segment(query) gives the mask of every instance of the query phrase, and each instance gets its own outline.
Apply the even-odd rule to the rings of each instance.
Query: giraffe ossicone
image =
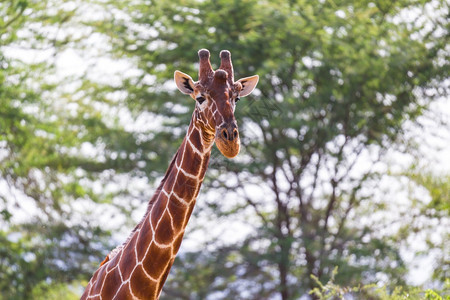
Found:
[[[220,152],[227,158],[235,157],[239,152],[240,143],[238,127],[234,115],[237,100],[252,93],[260,78],[256,75],[235,81],[230,51],[224,50],[220,53],[221,63],[219,69],[213,70],[210,63],[210,52],[202,48],[198,53],[199,59],[199,80],[195,82],[190,76],[179,71],[175,71],[174,77],[176,85],[181,92],[191,96],[196,102],[192,118],[185,137],[180,147],[174,156],[158,188],[149,202],[147,210],[141,221],[131,233],[126,242],[111,251],[93,275],[81,298],[105,300],[116,299],[158,299],[181,243],[187,223],[190,217],[207,169],[212,147],[215,142]]]

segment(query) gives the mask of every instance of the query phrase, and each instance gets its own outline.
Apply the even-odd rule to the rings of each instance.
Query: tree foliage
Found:
[[[231,50],[237,78],[259,73],[261,79],[254,97],[238,103],[236,111],[243,149],[237,160],[227,161],[214,152],[196,214],[212,227],[237,220],[250,230],[233,244],[212,236],[201,251],[183,251],[177,260],[163,292],[163,299],[297,299],[332,279],[337,285],[348,286],[378,282],[389,286],[404,285],[409,268],[402,257],[401,248],[411,236],[411,226],[410,202],[403,206],[389,194],[397,176],[388,173],[383,159],[390,149],[404,146],[404,123],[422,115],[430,103],[448,94],[448,28],[445,1],[229,1],[74,1],[76,8],[54,1],[18,1],[0,5],[3,18],[0,54],[10,45],[20,46],[23,40],[32,48],[51,45],[57,55],[69,47],[90,56],[92,43],[97,44],[98,59],[107,57],[109,64],[122,63],[121,73],[109,80],[96,79],[89,68],[70,86],[67,78],[51,82],[52,64],[28,64],[2,56],[0,75],[0,146],[0,178],[11,193],[2,194],[2,219],[7,229],[1,231],[3,258],[1,283],[14,279],[24,292],[14,291],[10,285],[2,286],[2,295],[18,295],[17,299],[27,298],[33,289],[38,294],[53,287],[56,294],[62,289],[57,283],[88,278],[103,255],[112,248],[108,229],[100,225],[108,218],[121,225],[120,215],[128,215],[150,197],[138,182],[151,183],[160,177],[184,135],[193,107],[191,99],[176,92],[171,81],[174,70],[179,69],[195,77],[198,48],[208,48],[212,54],[212,62],[217,68],[219,50]],[[415,201],[425,224],[432,224],[431,205],[443,220],[448,220],[445,189],[448,181],[439,182],[410,173],[408,178],[429,191],[432,202]],[[20,221],[14,218],[14,193],[18,193],[39,212],[32,220]],[[53,35],[34,28],[60,27],[61,35]],[[434,276],[440,283],[449,273],[442,268]],[[33,265],[46,267],[27,272]],[[333,278],[333,270],[337,265],[340,272]],[[71,28],[86,33],[77,36]],[[57,282],[45,287],[44,280]],[[206,232],[199,221],[199,232]]]
[[[5,1],[0,4],[0,212],[0,251],[1,255],[0,278],[0,299],[30,299],[46,291],[46,286],[51,287],[89,277],[99,258],[116,243],[109,240],[111,227],[105,227],[105,221],[100,222],[98,214],[108,218],[121,211],[120,205],[114,211],[109,208],[114,195],[126,197],[120,188],[108,191],[106,183],[114,182],[117,174],[132,171],[136,163],[127,157],[111,158],[116,153],[125,149],[131,135],[122,128],[110,121],[117,117],[106,119],[100,108],[95,108],[80,97],[74,97],[69,93],[68,78],[59,78],[54,64],[60,52],[68,47],[73,38],[67,31],[75,14],[74,10],[58,1]],[[101,150],[92,154],[94,148]]]
[[[445,31],[446,23],[441,14],[445,9],[444,2],[408,1],[392,2],[304,1],[249,1],[165,1],[138,2],[134,5],[106,4],[112,14],[96,25],[98,30],[109,37],[113,55],[130,57],[141,75],[124,83],[128,102],[132,110],[139,115],[143,112],[174,114],[176,105],[187,105],[180,95],[162,92],[174,69],[195,73],[196,49],[207,48],[216,54],[222,49],[231,49],[237,77],[256,73],[260,75],[259,94],[248,103],[237,108],[244,150],[239,159],[231,161],[214,160],[207,187],[218,192],[232,194],[232,204],[222,205],[219,199],[204,199],[210,207],[203,208],[216,218],[253,209],[251,215],[253,232],[240,243],[181,256],[166,289],[167,297],[174,295],[188,299],[193,295],[215,295],[216,299],[239,298],[270,299],[279,294],[283,300],[297,298],[316,286],[309,275],[315,275],[320,281],[328,281],[334,266],[339,266],[338,283],[374,282],[383,278],[387,284],[404,284],[406,269],[399,251],[399,238],[394,231],[387,233],[390,221],[375,215],[392,208],[376,191],[382,176],[380,163],[386,151],[402,137],[403,122],[420,116],[430,101],[448,93],[441,86],[448,73],[448,62],[444,49],[448,41]],[[184,113],[171,125],[184,128],[187,124]],[[435,18],[429,19],[416,11],[435,9]],[[165,129],[158,128],[158,134],[172,134],[171,126]],[[151,74],[154,80],[146,81],[146,74]],[[219,263],[212,265],[211,258],[219,259]]]

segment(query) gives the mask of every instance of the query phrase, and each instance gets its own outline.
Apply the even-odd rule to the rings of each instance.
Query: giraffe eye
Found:
[[[199,104],[202,104],[206,99],[202,96],[200,96],[195,99],[197,100]]]
[[[241,99],[238,97],[237,97],[235,98],[235,102],[237,102]]]

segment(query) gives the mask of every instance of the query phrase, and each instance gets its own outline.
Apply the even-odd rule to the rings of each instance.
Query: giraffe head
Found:
[[[244,78],[234,81],[234,75],[230,52],[226,50],[220,51],[221,65],[215,72],[211,67],[209,50],[202,49],[198,51],[199,59],[199,80],[195,83],[190,76],[179,71],[175,71],[174,75],[176,84],[178,88],[182,93],[190,95],[196,102],[196,106],[194,114],[201,129],[203,138],[209,141],[214,139],[218,148],[223,155],[228,158],[233,158],[239,153],[240,143],[238,128],[234,114],[236,103],[242,97],[249,95],[254,89],[257,84],[259,79],[258,75]]]

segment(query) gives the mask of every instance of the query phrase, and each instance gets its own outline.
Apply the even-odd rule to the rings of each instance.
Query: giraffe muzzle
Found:
[[[236,124],[232,123],[230,124],[226,124],[217,129],[215,139],[216,144],[219,150],[225,157],[229,158],[233,158],[239,153],[240,145],[239,133]]]

